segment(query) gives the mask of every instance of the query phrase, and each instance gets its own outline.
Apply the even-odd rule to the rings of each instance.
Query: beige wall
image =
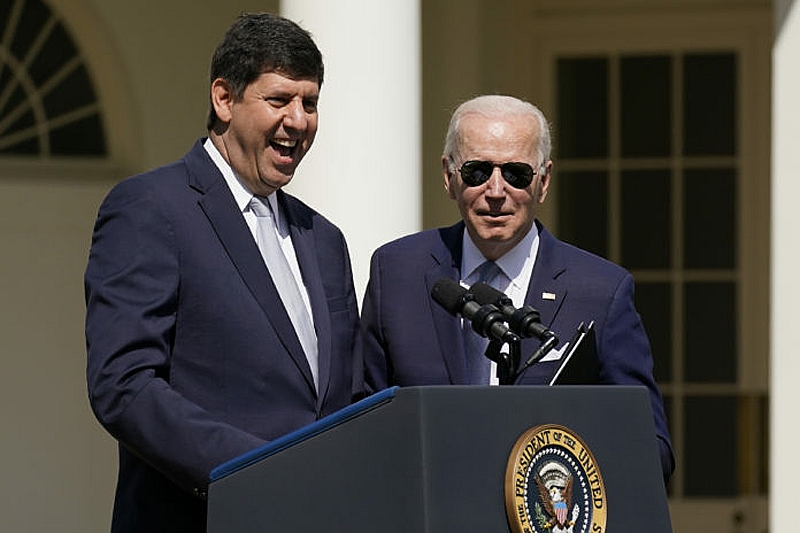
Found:
[[[85,265],[86,247],[94,209],[105,189],[103,182],[56,177],[42,177],[35,180],[13,179],[4,167],[0,188],[0,239],[3,249],[3,259],[0,263],[0,277],[3,281],[3,303],[0,307],[0,337],[3,343],[0,376],[1,406],[4,429],[0,444],[4,474],[0,480],[0,514],[5,531],[99,531],[107,524],[114,471],[114,447],[92,418],[87,405],[83,371],[85,363],[81,275]]]
[[[163,164],[183,155],[197,137],[204,135],[208,96],[207,91],[210,56],[225,30],[240,12],[248,11],[278,10],[278,0],[222,2],[199,3],[192,0],[144,0],[133,2],[118,0],[50,0],[50,4],[61,13],[71,26],[77,28],[75,37],[93,57],[102,60],[94,74],[108,90],[103,95],[116,115],[108,119],[107,128],[112,137],[120,136],[125,143],[113,138],[114,157],[136,170],[142,170]],[[118,78],[112,80],[105,79],[115,70]]]

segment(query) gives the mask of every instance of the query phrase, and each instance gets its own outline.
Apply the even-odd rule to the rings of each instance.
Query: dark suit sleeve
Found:
[[[133,181],[117,186],[108,196],[99,210],[85,277],[87,354],[87,382],[91,406],[99,421],[122,445],[177,484],[187,490],[202,489],[207,485],[209,471],[222,462],[263,443],[261,439],[214,419],[210,414],[178,393],[170,381],[170,360],[181,288],[179,282],[179,255],[170,221],[159,209],[146,187]]]
[[[602,382],[625,385],[644,385],[649,390],[663,474],[666,482],[674,469],[674,462],[662,397],[653,377],[653,362],[649,342],[641,320],[634,306],[634,280],[627,272],[620,282],[611,301],[608,316],[597,338],[600,360],[600,378]]]
[[[361,314],[363,351],[365,389],[368,394],[387,388],[389,383],[389,370],[382,324],[381,301],[381,267],[379,250],[373,254],[370,264],[370,275],[363,302]]]

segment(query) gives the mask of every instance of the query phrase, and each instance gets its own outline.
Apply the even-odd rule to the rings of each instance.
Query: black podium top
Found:
[[[573,518],[572,533],[638,531],[672,533],[648,393],[644,387],[575,385],[567,387],[525,386],[503,387],[477,386],[438,386],[389,389],[214,469],[209,488],[208,533],[230,533],[276,531],[313,532],[320,530],[356,532],[493,532],[524,531],[509,519],[522,514],[533,532],[556,531],[541,525],[557,516],[537,501],[534,483],[556,488],[552,493],[572,496],[567,521]],[[550,451],[535,441],[528,446],[522,438],[551,424],[559,427],[551,433],[567,444],[581,441],[582,447],[553,451],[552,457],[523,477],[520,472]],[[562,454],[567,465],[586,469],[572,476],[557,464]],[[509,502],[509,492],[527,490],[523,500]],[[570,491],[550,478],[574,479]]]

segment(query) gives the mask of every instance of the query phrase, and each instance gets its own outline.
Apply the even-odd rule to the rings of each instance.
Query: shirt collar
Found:
[[[529,231],[521,241],[513,248],[495,261],[505,275],[516,289],[524,294],[527,290],[528,284],[533,270],[533,266],[538,252],[539,240],[538,230],[535,222]],[[466,282],[474,273],[475,269],[487,260],[478,249],[465,229],[462,240],[462,254],[461,275],[462,281]]]
[[[209,137],[204,143],[204,147],[214,163],[220,171],[233,195],[236,203],[242,213],[248,212],[250,202],[254,196],[238,177],[235,172],[222,155],[213,143]],[[277,195],[273,193],[266,197],[275,216],[275,222],[277,226],[279,234],[283,237],[289,234],[288,226],[283,214],[277,203]]]
[[[213,143],[209,137],[204,144],[205,149],[223,176],[234,197],[236,203],[241,212],[246,211],[254,194],[248,190],[240,181],[231,167]]]

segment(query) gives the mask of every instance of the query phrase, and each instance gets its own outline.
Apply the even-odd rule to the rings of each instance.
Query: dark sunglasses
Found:
[[[473,187],[478,186],[489,180],[496,166],[500,167],[503,178],[513,187],[519,189],[524,189],[529,186],[537,172],[527,163],[519,162],[510,162],[499,164],[488,161],[471,160],[463,163],[459,170],[463,180],[468,186]]]

